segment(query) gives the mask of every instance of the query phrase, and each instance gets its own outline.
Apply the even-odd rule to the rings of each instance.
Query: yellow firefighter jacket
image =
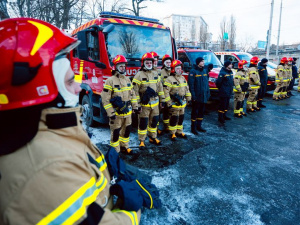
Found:
[[[282,83],[284,79],[285,75],[286,77],[285,73],[286,73],[285,69],[283,65],[278,65],[276,75],[276,83]]]
[[[83,128],[80,121],[81,107],[64,109],[50,108],[43,110],[39,124],[38,132],[34,138],[24,146],[11,154],[5,155],[0,157],[0,169],[2,177],[0,183],[0,225],[12,224],[29,225],[36,224],[40,225],[47,224],[79,224],[92,215],[87,213],[87,210],[91,207],[97,208],[96,212],[99,217],[96,223],[103,225],[109,225],[122,224],[127,225],[138,224],[140,219],[140,212],[119,210],[114,208],[112,197],[109,191],[111,179],[104,156],[97,147],[93,144]]]
[[[137,109],[138,108],[137,99],[134,92],[132,84],[129,78],[124,75],[121,74],[116,71],[114,75],[106,80],[104,87],[102,94],[101,92],[102,103],[107,113],[108,117],[110,117],[114,115],[121,116],[128,116],[132,114],[132,108]],[[130,102],[129,107],[129,112],[126,114],[118,114],[111,103],[110,104],[110,100],[116,96],[120,96],[123,102]],[[131,108],[130,103],[132,106]]]
[[[162,83],[158,74],[152,71],[146,71],[140,70],[134,77],[133,81],[133,86],[137,99],[139,105],[147,107],[153,107],[159,104],[159,102],[164,102],[165,100]],[[155,97],[151,97],[149,104],[145,105],[141,104],[140,101],[142,97],[148,86],[154,90],[157,94],[159,96]]]
[[[249,80],[250,88],[253,89],[259,89],[261,84],[260,81],[259,73],[258,72],[257,67],[250,67],[248,70]]]
[[[186,106],[186,101],[190,101],[191,99],[191,94],[189,90],[189,88],[185,79],[182,75],[171,75],[165,80],[164,84],[164,88],[165,100],[167,104],[168,107],[182,108]],[[176,103],[172,97],[173,96],[176,94],[178,94],[181,98],[184,104],[185,105],[177,106]]]
[[[165,68],[164,67],[161,71],[161,78],[163,82],[170,76],[170,70],[168,70]]]
[[[234,77],[234,92],[244,92],[242,91],[242,87],[245,83],[249,83],[249,81],[247,71],[246,71],[241,70],[237,72]]]
[[[288,80],[288,65],[285,65],[283,69],[284,70],[283,77],[283,81],[285,84]]]
[[[292,73],[292,65],[286,65],[286,69],[285,67],[287,76],[287,81],[289,81],[293,78]]]

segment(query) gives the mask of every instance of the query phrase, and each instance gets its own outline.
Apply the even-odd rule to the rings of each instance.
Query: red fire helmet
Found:
[[[52,65],[55,58],[66,54],[80,43],[77,39],[67,36],[58,28],[46,22],[40,20],[29,18],[16,18],[0,21],[0,54],[2,57],[0,71],[0,110],[7,110],[37,105],[53,101],[58,96],[58,91],[52,70]]]
[[[250,59],[250,64],[257,65],[259,61],[259,58],[255,56]]]
[[[182,62],[179,60],[174,60],[173,62],[172,60],[171,69],[171,73],[175,73],[175,67],[180,66],[182,67]]]

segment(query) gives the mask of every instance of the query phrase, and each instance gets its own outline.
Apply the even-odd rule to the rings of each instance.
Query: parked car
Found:
[[[232,62],[234,66],[234,69],[238,69],[238,62],[242,60],[244,60],[248,61],[248,67],[250,63],[250,60],[253,56],[250,54],[246,52],[215,52],[215,53],[220,61],[223,63],[227,60],[233,61]],[[276,71],[277,65],[271,62],[268,62],[267,70],[268,72],[268,82],[267,91],[269,91],[274,90],[276,86],[275,83]]]
[[[221,69],[223,65],[213,52],[206,50],[191,48],[186,47],[184,48],[179,48],[178,51],[178,58],[184,65],[184,75],[187,80],[189,72],[196,60],[196,58],[200,57],[204,58],[205,62],[205,65],[212,64],[213,64],[213,69],[210,71],[209,76],[209,86],[211,93],[211,97],[214,98],[216,97],[218,92],[218,88],[216,86],[215,82]]]

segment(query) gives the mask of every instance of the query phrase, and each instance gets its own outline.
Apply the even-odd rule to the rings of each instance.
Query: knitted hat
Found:
[[[196,60],[196,65],[199,65],[200,62],[205,60],[201,57],[198,57]]]
[[[263,64],[268,62],[268,59],[265,58],[264,57],[261,61],[262,65]]]
[[[224,67],[227,68],[231,63],[232,65],[232,62],[228,60],[227,59],[224,63]]]

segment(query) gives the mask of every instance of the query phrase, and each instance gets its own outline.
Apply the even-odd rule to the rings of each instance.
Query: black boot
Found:
[[[262,104],[262,100],[259,100],[258,103],[258,107],[261,108],[266,108],[266,106]]]
[[[198,135],[198,133],[196,127],[196,121],[191,121],[191,131],[194,135]]]
[[[225,113],[218,112],[218,121],[223,124],[225,123],[224,114]]]
[[[224,114],[224,119],[226,120],[230,120],[232,119],[226,116],[226,111]]]
[[[202,120],[197,120],[197,124],[196,127],[199,132],[206,132],[206,130],[202,128]]]

